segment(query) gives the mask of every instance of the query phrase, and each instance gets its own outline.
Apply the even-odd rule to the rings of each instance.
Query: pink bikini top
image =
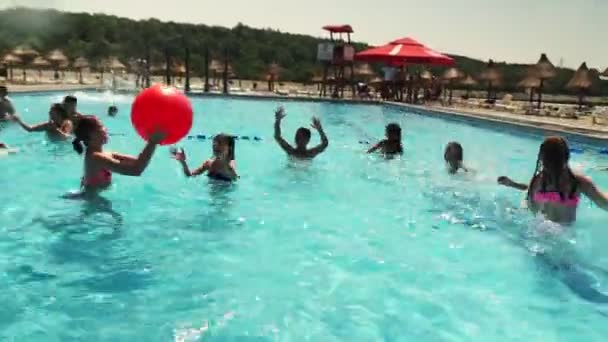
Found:
[[[105,169],[101,169],[95,176],[87,178],[83,178],[81,182],[82,186],[85,187],[94,187],[105,186],[110,184],[112,179],[112,174],[109,170]]]
[[[562,199],[559,192],[552,191],[548,192],[542,192],[538,191],[533,196],[533,200],[538,203],[544,204],[549,203],[559,204],[568,207],[577,207],[579,203],[580,199],[580,195],[576,194],[569,198]]]

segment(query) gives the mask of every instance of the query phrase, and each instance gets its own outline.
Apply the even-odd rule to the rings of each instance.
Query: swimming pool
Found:
[[[608,330],[604,297],[593,295],[595,289],[605,292],[608,266],[606,215],[584,199],[576,226],[558,238],[541,236],[538,226],[546,227],[520,208],[521,194],[494,185],[497,175],[508,174],[525,182],[532,174],[541,137],[487,129],[416,114],[392,107],[306,102],[284,102],[288,115],[283,124],[283,135],[290,141],[297,126],[309,124],[311,115],[320,116],[330,140],[329,150],[311,163],[293,164],[272,141],[273,111],[281,102],[216,98],[193,98],[196,116],[192,134],[226,133],[261,137],[263,141],[237,141],[236,156],[241,179],[233,186],[210,183],[205,177],[186,180],[165,147],[159,149],[142,178],[115,177],[113,188],[103,194],[105,200],[92,203],[59,199],[62,194],[78,188],[83,163],[70,144],[49,143],[43,134],[25,134],[14,125],[3,128],[0,140],[21,149],[20,153],[1,158],[0,201],[0,340],[13,341],[407,341],[501,341],[505,340],[580,341],[604,340]],[[80,112],[100,114],[112,134],[108,149],[136,154],[143,145],[128,121],[131,96],[77,92]],[[382,137],[385,124],[392,121],[402,124],[406,154],[402,159],[389,161],[362,153],[368,146],[359,143]],[[443,165],[443,147],[449,140],[459,140],[465,148],[465,161],[479,172],[475,177],[448,176]],[[62,94],[17,95],[12,97],[26,122],[45,120],[49,102],[60,100]],[[574,154],[573,167],[584,169],[602,187],[608,190],[608,176],[592,168],[608,164],[608,157],[592,153]],[[210,141],[183,140],[192,167],[211,155]],[[103,116],[112,100],[119,106],[119,116],[113,119]]]

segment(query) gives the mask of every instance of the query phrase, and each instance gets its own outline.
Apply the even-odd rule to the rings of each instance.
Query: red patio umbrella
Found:
[[[385,45],[373,48],[360,52],[355,55],[355,59],[362,61],[373,62],[384,62],[392,64],[400,63],[417,64],[448,65],[453,65],[454,61],[451,57],[444,55],[425,46],[412,38],[403,38],[391,42]]]

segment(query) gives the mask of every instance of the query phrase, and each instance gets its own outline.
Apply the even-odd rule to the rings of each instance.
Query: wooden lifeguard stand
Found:
[[[318,44],[317,58],[323,65],[323,72],[319,96],[327,96],[327,91],[329,86],[331,96],[335,98],[344,98],[344,87],[348,85],[351,87],[353,96],[355,94],[354,73],[354,60],[355,50],[351,43],[350,35],[354,32],[350,25],[327,25],[322,28],[330,33],[330,41]],[[350,68],[350,73],[345,73],[346,68]],[[333,80],[329,81],[329,76],[333,76]],[[342,37],[346,34],[346,40]]]

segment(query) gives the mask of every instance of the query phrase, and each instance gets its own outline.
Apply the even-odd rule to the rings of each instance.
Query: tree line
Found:
[[[183,60],[184,46],[188,45],[190,52],[190,66],[193,77],[203,75],[205,50],[209,50],[212,59],[222,59],[226,51],[234,72],[239,78],[261,79],[270,63],[277,63],[282,67],[281,80],[303,82],[311,80],[314,75],[320,73],[321,68],[316,59],[317,46],[323,39],[306,35],[286,33],[278,30],[252,28],[240,23],[233,28],[172,22],[162,22],[156,19],[137,20],[102,14],[74,13],[24,8],[12,8],[0,11],[0,52],[7,53],[16,46],[25,45],[42,52],[60,49],[72,60],[78,57],[85,57],[94,65],[111,56],[117,56],[122,62],[150,56],[152,65],[163,65],[165,49],[178,60]],[[503,75],[502,88],[507,91],[517,91],[517,84],[527,73],[528,65],[497,63],[497,67]],[[571,69],[559,68],[557,76],[546,84],[545,93],[565,93],[565,85],[575,72]],[[484,70],[486,62],[462,56],[451,55],[456,61],[456,67],[474,77]],[[590,93],[608,95],[608,82],[597,81]],[[358,51],[366,48],[368,44],[354,43]],[[442,70],[431,68],[438,76]],[[476,87],[480,89],[485,85],[481,84]]]

